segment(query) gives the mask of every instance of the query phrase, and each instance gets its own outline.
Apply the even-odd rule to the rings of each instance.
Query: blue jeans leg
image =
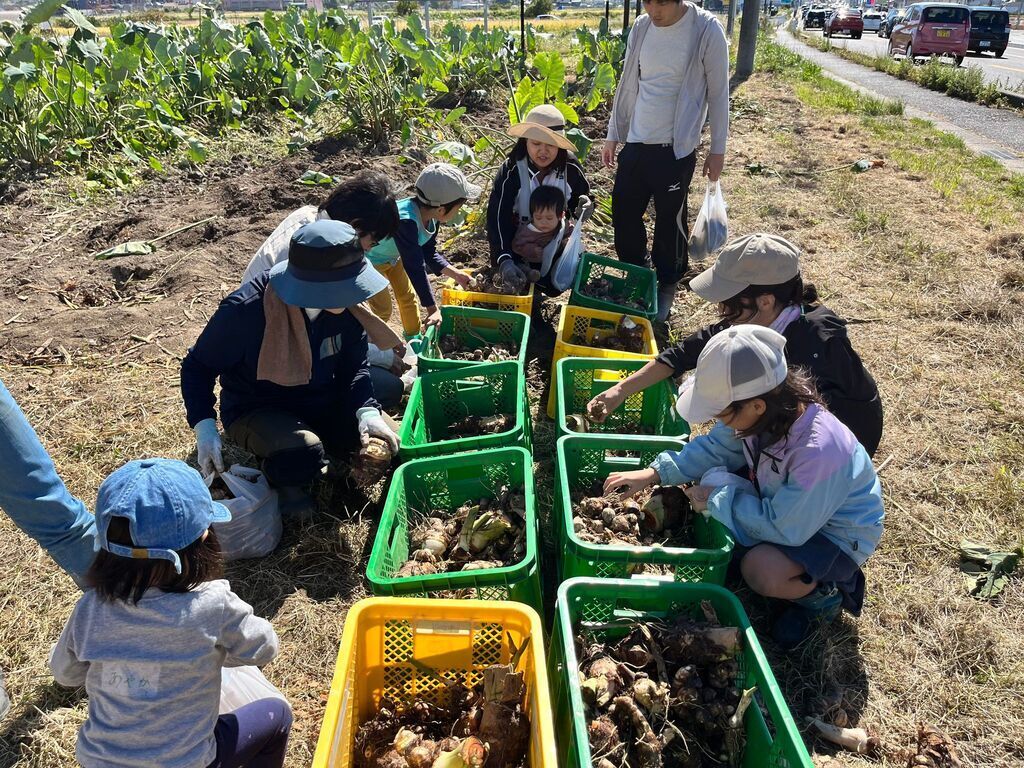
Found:
[[[244,706],[234,712],[220,716],[214,731],[217,745],[217,758],[209,768],[280,768],[284,763],[287,742],[292,722],[291,709],[285,701],[277,698],[265,698]]]
[[[20,408],[4,385],[0,381],[0,505],[17,527],[43,547],[55,561],[81,585],[84,577],[96,554],[97,546],[94,518],[82,502],[70,493],[57,473],[52,461]]]
[[[369,369],[376,399],[380,402],[383,408],[391,410],[398,406],[404,393],[404,386],[400,377],[394,375],[390,370],[371,365]]]

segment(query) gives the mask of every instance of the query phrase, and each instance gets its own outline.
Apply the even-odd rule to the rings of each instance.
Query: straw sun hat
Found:
[[[530,139],[555,146],[568,151],[575,151],[575,146],[565,135],[565,119],[559,110],[552,105],[545,104],[532,109],[521,122],[511,127],[508,131],[508,135],[514,138],[523,138]]]

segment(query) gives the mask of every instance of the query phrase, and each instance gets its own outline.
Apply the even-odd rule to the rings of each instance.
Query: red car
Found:
[[[917,3],[909,7],[902,21],[893,26],[888,48],[890,57],[900,53],[912,61],[920,57],[941,56],[952,56],[958,67],[966,55],[970,37],[970,10],[964,6],[947,3]]]
[[[861,39],[864,27],[861,9],[840,8],[833,11],[826,20],[823,29],[824,37],[830,37],[839,33],[846,33],[853,39]]]

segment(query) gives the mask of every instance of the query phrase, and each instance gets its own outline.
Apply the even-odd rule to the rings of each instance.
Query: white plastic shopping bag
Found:
[[[691,261],[703,260],[724,246],[728,239],[728,229],[727,208],[719,182],[708,182],[704,200],[695,222],[688,244],[688,256]]]
[[[592,215],[595,208],[594,203],[586,200],[584,205],[578,216],[572,231],[560,255],[551,270],[550,282],[557,291],[564,291],[572,288],[581,259],[583,251],[582,235],[584,226]]]
[[[271,489],[263,473],[258,470],[235,464],[219,475],[214,474],[205,477],[207,486],[212,486],[215,480],[220,478],[231,497],[218,499],[232,514],[232,521],[216,524],[216,532],[225,561],[266,556],[278,546],[282,532],[282,525],[277,492]]]
[[[256,701],[267,698],[277,698],[287,702],[286,696],[269,681],[257,666],[242,666],[240,667],[222,667],[221,673],[222,678],[219,709],[219,715],[227,714]]]

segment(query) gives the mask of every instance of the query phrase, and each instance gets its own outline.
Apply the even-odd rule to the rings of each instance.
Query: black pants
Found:
[[[620,152],[613,190],[612,215],[615,248],[619,259],[627,263],[650,266],[652,260],[660,286],[677,284],[688,269],[687,239],[689,234],[687,204],[688,188],[695,170],[696,152],[676,160],[672,146],[626,143]],[[646,228],[643,219],[652,197],[655,205],[655,222],[653,242],[648,259]]]

